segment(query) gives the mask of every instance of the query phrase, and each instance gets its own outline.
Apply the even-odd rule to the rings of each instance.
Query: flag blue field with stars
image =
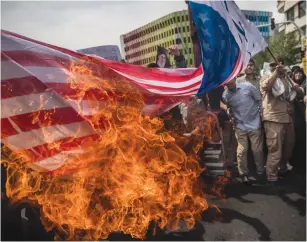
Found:
[[[247,65],[251,57],[257,53],[264,50],[267,46],[266,42],[254,24],[245,18],[245,16],[233,1],[189,1],[189,5],[199,38],[202,55],[203,78],[202,83],[197,95],[201,95],[229,81],[238,75]]]

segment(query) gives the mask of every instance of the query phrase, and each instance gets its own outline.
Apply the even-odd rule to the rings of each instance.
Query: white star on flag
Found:
[[[207,13],[202,13],[198,15],[202,22],[205,23],[210,20],[207,15]]]
[[[211,37],[211,35],[208,30],[209,29],[203,29],[202,31],[204,35],[204,36]]]
[[[203,62],[206,68],[207,67],[208,68],[210,66],[211,62],[211,60],[209,59],[204,59]]]
[[[225,40],[221,40],[221,48],[224,49],[225,45]]]
[[[203,40],[202,45],[204,50],[208,52],[211,51],[212,51],[209,44],[204,41]]]
[[[219,25],[218,26],[223,34],[225,33],[223,26]]]
[[[221,63],[222,57],[222,52],[220,52],[219,57],[219,65]]]

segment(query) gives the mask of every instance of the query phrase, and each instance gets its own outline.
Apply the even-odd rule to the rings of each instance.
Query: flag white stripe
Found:
[[[69,151],[63,151],[60,153],[42,160],[34,163],[35,165],[44,169],[45,170],[49,171],[53,171],[63,166],[69,157],[69,156],[78,154],[83,153],[83,150],[79,148]]]
[[[47,91],[45,92],[36,94],[32,94],[4,99],[1,100],[1,108],[2,108],[1,112],[2,118],[6,118],[17,115],[35,112],[41,110],[51,110],[49,109],[68,107],[68,105],[56,96],[53,91]]]
[[[201,84],[198,85],[192,88],[181,91],[162,91],[154,89],[149,89],[147,90],[153,93],[164,95],[181,96],[188,95],[192,95],[196,94],[199,89],[199,88]]]
[[[7,61],[1,61],[1,64],[3,68],[2,71],[2,76],[1,81],[5,80],[31,76],[31,75],[36,77],[40,80],[45,83],[51,82],[52,83],[69,83],[68,77],[75,77],[72,73],[67,70],[63,68],[51,67],[26,66],[24,69],[22,68],[17,69],[16,66],[17,64],[13,62]],[[13,70],[13,68],[14,64],[15,66]],[[77,79],[72,79],[75,80]]]
[[[8,147],[14,151],[19,150],[25,149],[29,149],[33,147],[47,143],[51,143],[69,137],[78,138],[89,135],[94,134],[95,132],[90,125],[85,121],[81,121],[83,122],[78,122],[69,124],[61,125],[55,125],[43,128],[20,133],[15,135],[4,138],[2,138],[3,143],[8,145]]]
[[[1,63],[1,81],[16,78],[20,78],[30,76],[29,72],[24,68],[22,66],[18,65],[18,63],[10,61],[6,61],[2,60]]]
[[[107,106],[107,102],[103,101],[87,100],[80,100],[82,101],[74,100],[69,100],[65,99],[61,100],[53,91],[48,91],[36,94],[32,94],[4,99],[1,100],[1,118],[8,118],[13,116],[35,112],[45,110],[52,110],[60,108],[71,107],[75,109],[78,114],[87,116],[95,114],[100,111]]]
[[[132,76],[114,69],[113,70],[121,75],[126,77],[129,79],[139,83],[151,85],[155,86],[159,86],[175,88],[181,88],[189,86],[194,84],[202,80],[203,74],[202,74],[184,82],[181,82],[177,83],[160,81],[150,80],[140,78]],[[176,91],[176,93],[180,93],[178,92]]]

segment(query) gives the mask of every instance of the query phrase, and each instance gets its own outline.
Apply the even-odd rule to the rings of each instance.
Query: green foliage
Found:
[[[292,65],[296,64],[297,60],[297,56],[300,52],[300,48],[297,47],[300,43],[299,38],[297,38],[297,33],[295,32],[290,33],[286,34],[282,32],[277,35],[269,39],[269,41],[268,45],[271,51],[274,55],[276,57],[282,57],[284,60],[286,66]],[[268,51],[267,51],[256,54],[253,58],[256,64],[257,69],[262,69],[263,63],[264,62],[269,62],[273,60],[271,56]]]

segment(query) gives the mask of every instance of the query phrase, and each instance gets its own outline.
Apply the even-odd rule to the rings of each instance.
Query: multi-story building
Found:
[[[281,0],[283,1],[278,0],[277,3],[278,12],[281,13],[285,14],[285,17],[287,21],[294,21],[298,27],[302,30],[302,31],[305,37],[306,35],[306,1]],[[287,24],[289,25],[284,25],[279,27],[280,32],[285,30],[286,34],[287,33],[291,32],[297,29],[296,28],[293,24]]]
[[[248,19],[252,22],[257,26],[262,25],[269,24],[271,20],[270,20],[272,17],[272,12],[262,11],[244,10],[242,10],[246,17]],[[261,33],[263,37],[268,38],[272,35],[270,27],[269,26],[267,27],[260,27],[259,30]]]
[[[121,59],[120,51],[118,46],[116,45],[105,45],[103,46],[99,46],[82,49],[81,49],[76,52],[84,53],[82,54],[94,55],[107,59],[111,60],[120,61]]]
[[[190,34],[190,28],[187,9],[182,11],[174,12],[145,25],[121,36],[121,52],[128,63],[140,65],[146,65],[156,61],[157,47],[160,46],[167,48],[172,45],[177,44],[179,39],[181,40],[182,44],[183,53],[187,61],[188,67],[194,67],[194,57],[193,46]],[[272,15],[271,12],[243,10],[243,11],[248,19],[258,25],[270,23],[270,19]],[[270,27],[264,27],[259,29],[265,38],[270,36]],[[175,63],[174,62],[171,58],[171,63]]]
[[[156,60],[157,48],[159,46],[166,48],[176,44],[176,39],[181,37],[183,52],[187,61],[188,66],[193,66],[194,62],[191,37],[190,36],[190,29],[187,12],[188,11],[184,10],[169,14],[139,28],[121,36],[121,47],[122,53],[125,57],[126,61],[129,63],[141,65],[146,65]]]

